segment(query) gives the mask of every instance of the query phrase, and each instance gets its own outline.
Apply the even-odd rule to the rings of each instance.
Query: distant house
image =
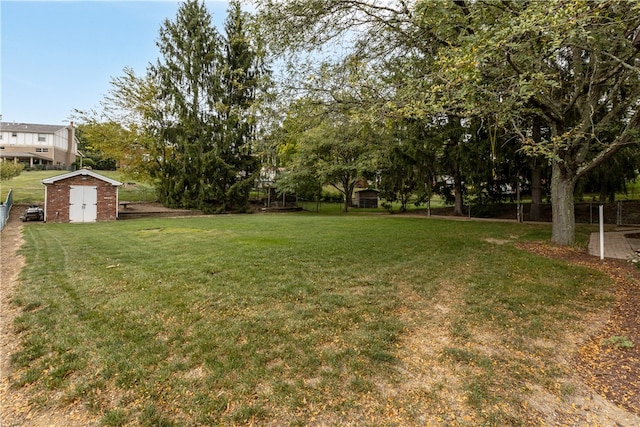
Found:
[[[71,169],[78,155],[78,142],[75,135],[75,129],[72,122],[68,125],[56,125],[34,124],[0,122],[0,161],[10,161],[23,163],[28,167],[33,167],[45,169]]]
[[[352,206],[359,208],[378,208],[378,197],[379,191],[374,189],[361,189],[354,191],[353,201]]]
[[[122,183],[86,169],[82,169],[42,180],[45,187],[45,194],[44,221],[49,222],[90,222],[116,220],[118,216],[118,188]]]

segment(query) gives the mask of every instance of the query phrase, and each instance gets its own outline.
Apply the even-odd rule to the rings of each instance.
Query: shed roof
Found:
[[[114,186],[121,186],[122,183],[99,174],[88,169],[80,169],[75,171],[60,175],[59,175],[41,180],[43,184],[52,184],[58,181],[74,177],[79,175],[86,176],[90,176],[95,178],[109,183]]]
[[[67,128],[67,125],[58,125],[36,124],[8,122],[0,122],[0,130],[5,131],[21,132],[30,133],[41,133],[45,134],[48,133],[52,134],[60,130],[60,129]]]

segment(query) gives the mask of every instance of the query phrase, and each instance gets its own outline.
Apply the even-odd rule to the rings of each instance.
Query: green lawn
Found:
[[[13,199],[14,203],[23,204],[43,204],[45,196],[45,187],[42,183],[43,179],[67,173],[69,171],[53,171],[24,171],[18,176],[10,180],[2,181],[0,185],[0,200],[5,201],[10,190],[13,190]],[[125,179],[118,171],[97,171],[96,172],[109,178],[117,180],[127,185],[122,186],[119,190],[119,199],[129,201],[152,201],[156,198],[153,187],[147,184],[136,182],[129,186],[129,180]]]
[[[559,402],[572,393],[571,367],[561,362],[585,329],[584,313],[608,309],[611,283],[597,272],[542,258],[515,248],[515,241],[548,238],[549,226],[450,221],[380,215],[319,215],[303,213],[273,215],[231,215],[178,219],[151,219],[89,224],[26,224],[24,228],[26,265],[14,301],[22,311],[15,324],[23,347],[12,357],[16,369],[11,378],[17,386],[28,386],[35,402],[52,406],[81,401],[107,425],[178,426],[256,424],[283,425],[540,425],[539,413],[529,403],[534,389]]]

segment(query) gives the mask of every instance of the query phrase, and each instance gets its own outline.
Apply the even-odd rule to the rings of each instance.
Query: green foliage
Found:
[[[625,336],[613,336],[603,340],[603,345],[610,346],[621,349],[629,349],[635,346],[633,342],[629,338]]]
[[[330,185],[343,195],[344,205],[343,211],[347,211],[352,198],[353,191],[357,182],[373,174],[375,170],[375,160],[379,135],[376,129],[365,122],[360,121],[356,111],[331,102],[324,103],[320,101],[306,98],[291,104],[288,116],[283,125],[279,137],[280,149],[288,160],[286,164],[287,172],[277,181],[281,191],[301,189],[309,194],[313,194],[315,200],[319,197],[322,186]]]
[[[621,147],[635,141],[640,115],[634,106],[640,97],[640,83],[637,78],[637,50],[628,34],[634,34],[637,24],[626,19],[638,12],[638,5],[623,0],[604,3],[572,1],[549,4],[535,2],[530,4],[512,3],[506,8],[497,8],[485,3],[457,2],[450,20],[462,23],[458,30],[448,36],[449,46],[439,50],[438,68],[434,76],[434,99],[439,99],[443,108],[471,117],[478,116],[494,121],[515,133],[529,155],[544,155],[553,164],[552,201],[554,208],[553,241],[569,245],[573,240],[575,221],[570,205],[577,179],[598,166]],[[544,137],[536,141],[531,137],[530,115],[538,116],[547,130]],[[424,2],[421,7],[425,22],[430,22],[441,8],[438,4]]]
[[[75,111],[76,119],[79,123],[78,129],[79,149],[95,162],[95,167],[102,170],[115,168],[116,164],[124,175],[131,179],[150,182],[153,178],[155,171],[167,153],[163,144],[154,143],[152,127],[160,119],[153,113],[159,102],[159,94],[154,82],[148,76],[139,78],[131,68],[125,67],[122,76],[111,79],[109,91],[102,102],[102,110]]]
[[[122,139],[124,129],[120,126],[113,123],[93,123],[83,123],[78,126],[76,130],[76,136],[78,140],[78,150],[84,157],[76,162],[76,167],[91,167],[92,169],[107,170],[116,170],[117,160],[125,157]],[[122,162],[126,169],[132,163],[130,162]]]
[[[211,17],[203,2],[193,0],[181,4],[174,21],[165,20],[160,30],[158,46],[162,56],[150,70],[163,102],[155,114],[162,118],[154,132],[160,139],[158,143],[167,145],[166,155],[158,165],[159,169],[156,174],[159,198],[169,207],[206,208],[206,194],[215,186],[211,172],[219,165],[222,172],[217,175],[229,173],[223,162],[218,161],[215,151],[215,138],[220,122],[216,114],[216,104],[220,103],[222,95],[220,80],[223,65],[221,56],[222,44],[221,38],[211,23]]]
[[[380,173],[379,189],[381,198],[391,202],[400,201],[400,211],[406,211],[410,199],[415,195],[416,197],[415,203],[420,204],[431,197],[437,169],[436,162],[436,143],[428,133],[426,124],[422,121],[400,120],[394,123],[393,138],[387,150],[381,155],[382,159],[379,161]]]
[[[197,208],[207,211],[247,210],[250,191],[258,173],[257,159],[252,155],[252,143],[255,137],[255,106],[258,93],[263,86],[261,78],[266,71],[262,65],[258,48],[248,32],[249,15],[241,11],[239,2],[231,2],[225,26],[226,38],[221,37],[211,23],[211,17],[204,4],[194,0],[182,4],[174,21],[166,20],[161,29],[158,44],[162,57],[150,71],[163,100],[154,114],[161,119],[153,126],[153,134],[158,136],[158,144],[165,144],[166,150],[155,172],[159,197],[167,206]]]
[[[580,180],[577,187],[577,193],[580,196],[586,193],[594,193],[599,194],[599,200],[601,203],[614,202],[616,193],[628,193],[628,184],[636,179],[637,173],[640,168],[640,146],[636,145],[624,147],[603,163],[602,166],[591,171]]]
[[[5,161],[0,161],[0,180],[8,180],[20,175],[24,168],[24,165],[20,163],[9,162]]]

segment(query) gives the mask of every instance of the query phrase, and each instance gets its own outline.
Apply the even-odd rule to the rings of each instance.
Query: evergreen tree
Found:
[[[238,1],[231,1],[225,26],[226,38],[224,42],[223,67],[221,78],[221,102],[218,112],[218,119],[221,125],[220,134],[215,152],[216,156],[213,160],[216,170],[216,184],[214,193],[218,196],[222,209],[230,208],[243,211],[247,209],[249,194],[258,172],[258,160],[252,153],[252,145],[255,138],[256,117],[254,107],[263,76],[266,72],[262,64],[257,45],[253,45],[247,33],[249,18],[248,14],[242,11]]]
[[[225,39],[211,25],[211,17],[205,6],[197,0],[189,0],[180,6],[175,22],[166,21],[161,29],[158,45],[163,58],[150,70],[156,80],[162,101],[156,112],[156,138],[167,147],[158,184],[161,200],[168,206],[202,209],[206,211],[223,211],[229,209],[245,211],[258,166],[251,149],[255,137],[256,119],[254,109],[265,73],[258,47],[248,35],[249,15],[241,10],[239,2],[231,2],[225,26]]]
[[[220,53],[222,41],[211,23],[211,17],[204,4],[194,0],[189,0],[180,6],[175,21],[166,20],[162,26],[157,44],[162,57],[150,70],[156,79],[162,100],[162,110],[158,112],[164,119],[156,135],[170,148],[159,182],[159,197],[168,206],[206,209],[208,200],[206,179],[214,174],[216,170],[206,170],[210,163],[203,160],[214,148],[212,141],[219,139],[220,125],[215,108],[222,98],[220,83],[220,77],[223,67]]]

